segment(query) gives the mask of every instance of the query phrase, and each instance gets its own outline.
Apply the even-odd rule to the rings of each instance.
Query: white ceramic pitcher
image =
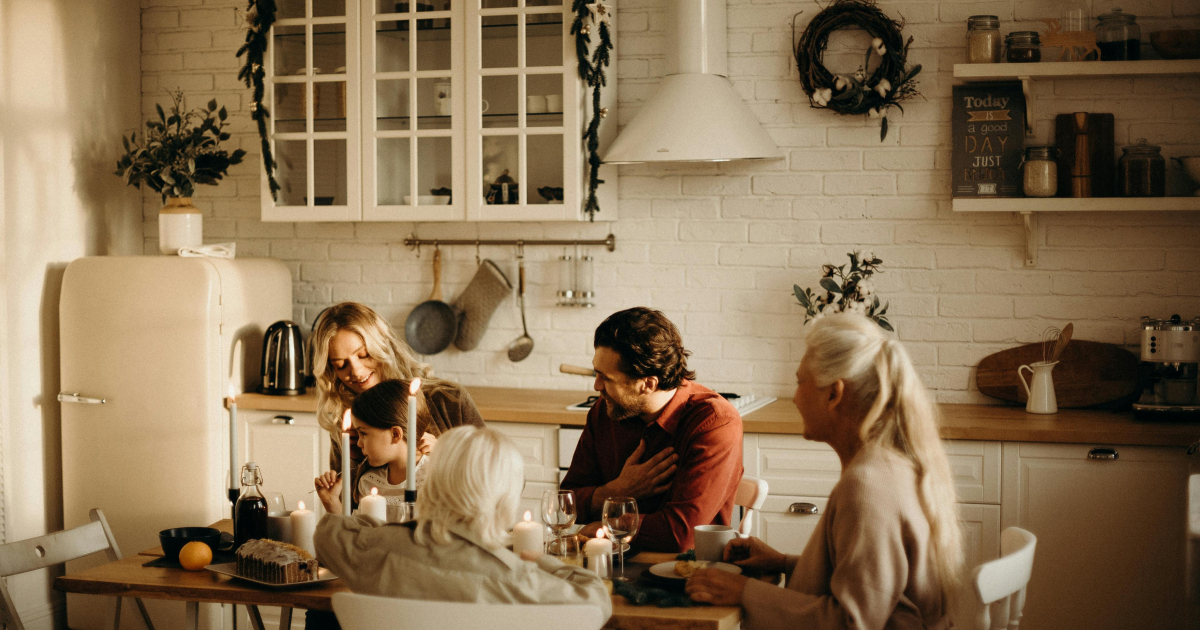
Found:
[[[1027,413],[1044,414],[1054,414],[1058,412],[1056,397],[1051,373],[1057,362],[1040,362],[1019,366],[1018,375],[1027,394],[1028,398],[1026,409]],[[1027,382],[1022,372],[1024,370],[1029,370],[1032,375],[1032,386]]]

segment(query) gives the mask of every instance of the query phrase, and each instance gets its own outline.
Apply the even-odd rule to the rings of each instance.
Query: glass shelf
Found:
[[[527,117],[547,118],[552,117],[561,117],[563,112],[549,112],[547,113],[526,113]],[[486,113],[481,115],[486,118],[516,117],[517,113]],[[424,115],[416,117],[423,120],[428,119],[432,120],[453,118],[449,115]],[[305,118],[276,118],[275,122],[279,123],[300,122],[305,122]],[[382,116],[376,118],[379,120],[407,120],[409,116]],[[315,118],[314,122],[321,122],[345,120],[345,118],[331,118]]]

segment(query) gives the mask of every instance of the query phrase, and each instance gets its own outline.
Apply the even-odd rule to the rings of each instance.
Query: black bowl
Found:
[[[198,541],[206,543],[215,555],[220,543],[221,533],[218,529],[206,527],[182,527],[162,530],[159,535],[161,545],[165,556],[168,560],[177,562],[180,550],[189,542]]]

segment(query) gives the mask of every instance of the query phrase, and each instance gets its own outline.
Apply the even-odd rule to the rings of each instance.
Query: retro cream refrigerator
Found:
[[[229,468],[229,417],[222,401],[232,384],[238,392],[258,386],[263,332],[273,322],[291,318],[291,276],[284,264],[272,259],[225,259],[143,256],[139,257],[88,257],[72,261],[65,271],[60,306],[62,450],[64,519],[67,528],[87,523],[90,508],[102,508],[125,557],[158,545],[157,533],[164,528],[205,525],[230,516],[226,487]],[[69,626],[76,630],[102,628],[107,601],[96,596],[70,595],[67,601]],[[183,628],[184,603],[145,600],[156,628]],[[221,628],[223,616],[216,605],[203,605],[200,627]],[[125,606],[121,628],[143,628],[134,607]],[[68,564],[68,571],[82,569],[103,561],[97,557]]]

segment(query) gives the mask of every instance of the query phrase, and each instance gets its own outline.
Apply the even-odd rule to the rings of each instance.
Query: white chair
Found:
[[[13,630],[24,630],[17,608],[9,594],[7,577],[56,565],[101,551],[106,551],[109,562],[122,559],[121,553],[101,509],[91,509],[90,514],[91,522],[79,527],[25,540],[0,545],[0,625]],[[109,628],[115,630],[120,627],[121,597],[114,597],[110,605],[111,619]],[[133,598],[146,625],[149,630],[155,630],[141,598]]]
[[[738,530],[741,535],[746,536],[750,535],[752,530],[754,512],[762,507],[768,495],[768,483],[764,480],[748,476],[743,476],[738,485],[735,495],[735,504],[744,508]]]
[[[340,626],[345,630],[526,630],[530,628],[570,628],[574,630],[599,630],[605,621],[599,608],[587,605],[486,604],[400,599],[365,595],[343,592],[332,595],[332,604]]]
[[[1001,558],[981,564],[971,573],[970,586],[976,598],[975,603],[977,610],[970,626],[976,630],[1016,630],[1020,622],[1025,601],[1026,587],[1031,575],[1037,538],[1028,531],[1015,527],[1009,527],[1001,533]]]

